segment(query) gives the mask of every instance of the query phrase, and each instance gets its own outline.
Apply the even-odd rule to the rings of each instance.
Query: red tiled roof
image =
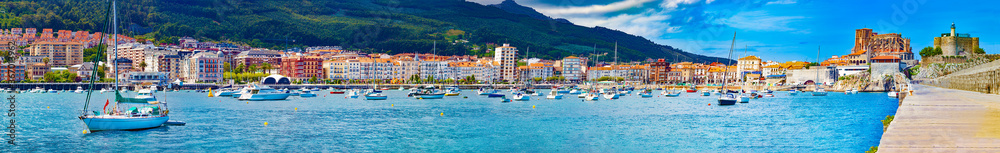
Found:
[[[870,59],[875,60],[899,60],[901,59],[895,56],[878,56]]]

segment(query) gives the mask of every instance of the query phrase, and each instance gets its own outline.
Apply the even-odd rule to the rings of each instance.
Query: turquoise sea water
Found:
[[[84,104],[84,95],[70,93],[48,94],[18,93],[16,145],[0,144],[2,152],[86,152],[97,151],[120,152],[322,152],[616,152],[862,152],[877,145],[882,133],[881,119],[896,112],[897,100],[888,98],[882,93],[863,93],[855,95],[832,93],[824,98],[804,95],[790,96],[783,92],[775,92],[776,97],[759,99],[731,106],[716,106],[714,98],[685,93],[681,97],[671,98],[661,97],[641,98],[637,95],[625,96],[621,99],[583,102],[574,95],[567,95],[561,100],[548,100],[537,96],[526,102],[501,103],[499,99],[475,95],[475,91],[467,90],[461,96],[435,100],[419,100],[405,97],[405,91],[388,91],[389,101],[368,101],[361,99],[345,99],[343,95],[332,95],[323,90],[316,98],[293,97],[285,101],[246,102],[224,97],[206,97],[207,93],[184,92],[160,92],[155,95],[169,103],[171,120],[186,121],[187,126],[170,126],[138,131],[106,131],[83,134],[84,125],[77,117]],[[99,109],[112,94],[94,94],[99,97],[91,103],[91,108]],[[6,128],[8,117],[3,116],[2,124]]]

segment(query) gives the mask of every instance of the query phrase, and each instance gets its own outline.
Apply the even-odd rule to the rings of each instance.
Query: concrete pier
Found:
[[[881,139],[878,152],[1000,152],[1000,95],[986,94],[975,92],[941,88],[921,85],[913,85],[914,95],[905,97],[898,109],[895,118],[890,124]]]

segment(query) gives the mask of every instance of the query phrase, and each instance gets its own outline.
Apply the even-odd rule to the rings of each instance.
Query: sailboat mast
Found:
[[[117,46],[118,41],[117,20],[116,1],[112,1],[112,24],[113,38],[114,42],[111,44],[114,45],[114,55],[113,62],[115,69],[115,88],[116,94],[118,94],[119,86],[119,74],[117,62],[118,57]]]
[[[728,94],[728,90],[725,88],[728,75],[728,70],[729,66],[727,65],[726,64],[726,68],[724,72],[723,71],[724,75],[722,85],[722,89],[721,89],[723,93],[721,95],[720,93],[720,98],[725,95]],[[731,60],[732,52],[735,45],[736,32],[734,32],[734,38],[733,38],[729,54],[727,58],[727,60]],[[731,66],[731,63],[730,64]]]
[[[821,46],[818,46],[816,62],[817,62],[817,64],[821,63],[819,61],[820,56]],[[813,83],[818,83],[819,79],[819,69],[817,69],[816,74],[816,82]],[[816,84],[818,90],[819,87],[819,86],[820,85]],[[820,65],[816,65],[818,66]]]
[[[97,78],[98,73],[97,75],[98,66],[100,66],[99,61],[100,57],[101,59],[101,54],[99,54],[94,58],[90,60],[93,61],[93,67],[90,78],[89,77],[90,82],[88,86],[87,97],[86,95],[84,110],[85,114],[88,111],[90,102],[94,87],[94,83]],[[109,12],[105,12],[104,17],[109,17],[109,21],[110,19],[110,15],[111,5],[107,5],[109,6],[105,10]],[[101,30],[103,30],[107,31],[111,23],[110,24],[110,21],[103,24],[106,27]],[[106,39],[105,38],[107,37],[101,36],[99,39],[99,43],[104,43]],[[98,44],[97,48],[106,51],[108,45],[106,45],[102,48],[100,44]],[[88,124],[84,124],[88,126],[90,125]]]
[[[616,40],[615,45],[614,53],[615,51],[614,63],[611,68],[612,73],[613,71],[613,75],[612,80],[613,78],[616,82],[617,81],[616,77],[618,77],[617,70],[618,60],[617,47],[618,49],[617,44],[618,44]]]
[[[749,45],[745,45],[743,56],[740,57],[745,57],[747,56],[748,46]],[[746,84],[747,80],[747,79],[746,75],[741,75],[744,76],[740,79],[743,81],[744,85]],[[742,89],[743,85],[742,87],[741,85],[741,91]],[[738,60],[738,64],[740,64],[739,62]],[[739,72],[737,73],[741,73],[743,72]],[[738,69],[737,71],[739,71]]]

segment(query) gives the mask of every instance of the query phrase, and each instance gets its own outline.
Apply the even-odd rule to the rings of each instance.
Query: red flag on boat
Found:
[[[106,104],[105,104],[103,109],[106,113],[106,108],[109,104],[109,100],[106,100]]]

